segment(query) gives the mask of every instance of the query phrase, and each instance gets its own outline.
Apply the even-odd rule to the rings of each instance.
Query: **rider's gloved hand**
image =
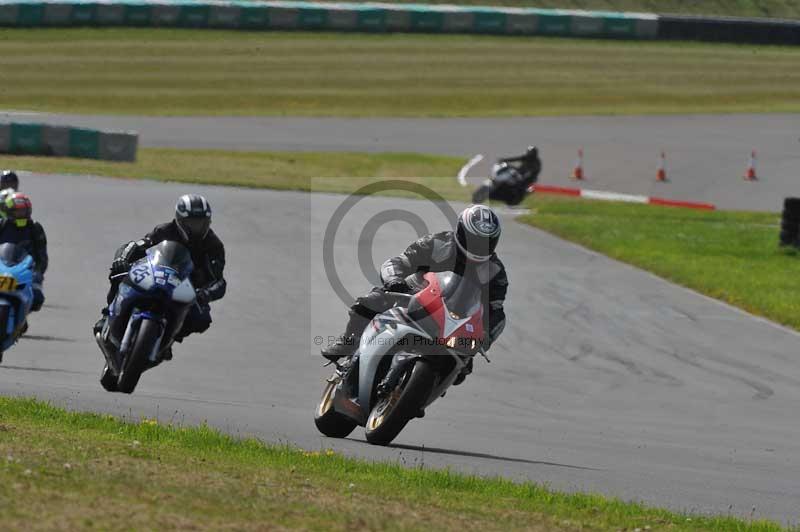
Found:
[[[200,305],[206,305],[209,301],[209,295],[207,290],[203,289],[197,289],[195,293],[196,295],[196,302]]]
[[[112,276],[127,272],[130,268],[130,264],[123,257],[115,258],[111,265],[110,274]]]
[[[384,284],[384,288],[387,292],[408,293],[412,290],[403,278],[393,278],[395,279],[390,279]]]
[[[111,274],[112,276],[129,271],[134,256],[137,250],[138,242],[132,241],[127,243],[124,247],[119,250],[112,263],[111,270]]]

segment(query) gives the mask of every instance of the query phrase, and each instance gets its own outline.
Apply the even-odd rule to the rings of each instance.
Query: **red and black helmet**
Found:
[[[25,194],[17,192],[8,196],[5,201],[4,210],[7,219],[14,222],[18,227],[25,227],[31,219],[32,211],[32,204],[30,198]]]
[[[456,231],[456,243],[460,251],[470,260],[480,262],[488,260],[495,251],[501,232],[501,225],[499,217],[491,208],[483,205],[472,205],[463,211],[459,216]]]

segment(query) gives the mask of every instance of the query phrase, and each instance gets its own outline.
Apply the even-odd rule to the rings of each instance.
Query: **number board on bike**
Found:
[[[17,281],[13,276],[2,275],[0,278],[0,291],[8,292],[17,290]]]

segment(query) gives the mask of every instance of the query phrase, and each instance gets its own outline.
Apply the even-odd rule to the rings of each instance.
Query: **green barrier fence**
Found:
[[[260,30],[312,30],[378,32],[468,33],[506,35],[533,35],[632,39],[683,39],[784,44],[800,44],[800,22],[782,20],[663,16],[652,14],[524,8],[456,6],[451,5],[342,3],[333,4],[294,1],[136,0],[51,0],[0,0],[0,27],[64,27],[75,26],[106,27],[110,26],[210,28]]]
[[[120,161],[135,161],[138,144],[138,135],[134,132],[103,131],[65,126],[24,123],[0,123],[0,153],[20,155],[41,155],[100,159]]]
[[[654,15],[537,9],[448,6],[413,4],[332,4],[301,2],[211,1],[145,1],[129,0],[96,2],[76,0],[33,1],[0,0],[0,26],[14,27],[63,26],[134,26],[243,29],[316,30],[379,32],[471,33],[575,36],[617,38],[655,38],[658,32],[658,17]]]

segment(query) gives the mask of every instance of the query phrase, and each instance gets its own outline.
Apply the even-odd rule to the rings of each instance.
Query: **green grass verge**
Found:
[[[572,200],[538,201],[536,212],[521,219],[528,223],[617,259],[647,270],[672,281],[800,330],[800,260],[796,253],[778,249],[779,215],[771,213],[725,212],[701,212],[681,209]]]
[[[752,17],[800,18],[800,5],[790,0],[713,0],[709,1],[687,0],[456,0],[425,0],[425,4],[444,4],[506,6],[611,11],[629,11],[665,14],[708,15]],[[385,0],[385,3],[409,3],[409,0]]]
[[[217,150],[144,148],[139,150],[137,163],[122,163],[81,159],[22,156],[0,156],[0,167],[54,174],[87,174],[101,176],[208,184],[322,192],[349,192],[380,179],[401,178],[423,184],[453,199],[468,199],[468,192],[457,184],[455,176],[465,159],[454,157],[406,153],[334,153],[302,152],[241,152]]]
[[[487,479],[397,464],[366,463],[324,450],[308,452],[285,446],[271,446],[252,439],[237,440],[209,428],[174,428],[147,419],[134,424],[95,414],[71,413],[31,399],[0,398],[0,526],[4,529],[122,530],[139,529],[228,530],[300,529],[317,530],[564,530],[659,530],[682,531],[781,531],[775,523],[742,521],[726,517],[691,517],[593,495],[557,493],[531,483],[517,484],[501,479]]]
[[[0,71],[6,81],[0,94],[0,108],[63,112],[162,115],[434,116],[509,116],[587,114],[704,113],[800,111],[800,48],[718,44],[639,42],[449,35],[378,35],[153,29],[39,29],[0,31]]]

